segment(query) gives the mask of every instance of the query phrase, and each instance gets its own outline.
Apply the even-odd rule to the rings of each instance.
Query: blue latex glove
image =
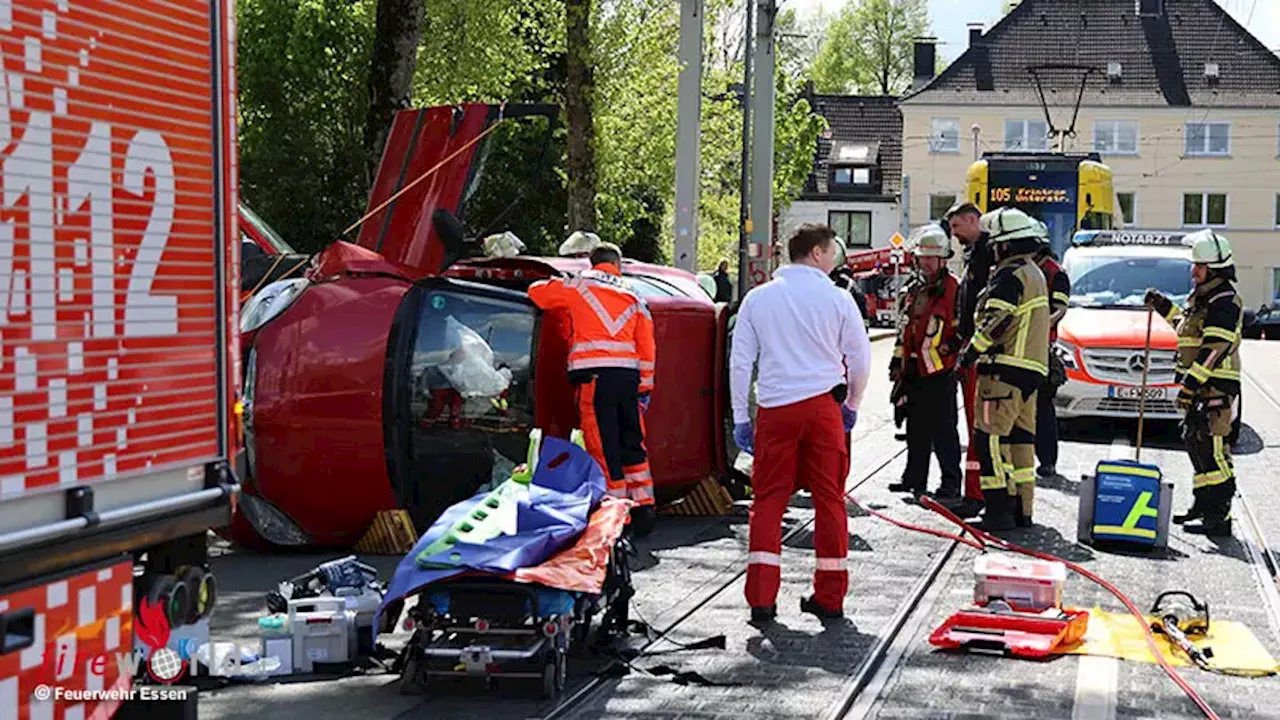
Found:
[[[639,396],[639,402],[640,408],[642,413],[647,413],[648,408],[650,403],[650,395],[646,393]]]
[[[754,449],[754,430],[750,422],[738,423],[734,425],[733,436],[736,445],[744,452],[752,454]]]
[[[856,410],[851,409],[846,406],[842,406],[841,409],[844,428],[844,432],[848,433],[856,426],[858,414]]]

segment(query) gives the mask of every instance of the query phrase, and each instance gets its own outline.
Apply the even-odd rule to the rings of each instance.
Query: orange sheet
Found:
[[[611,553],[628,520],[633,501],[606,496],[590,517],[588,526],[575,544],[536,566],[520,569],[505,577],[518,582],[531,583],[568,591],[601,594]]]

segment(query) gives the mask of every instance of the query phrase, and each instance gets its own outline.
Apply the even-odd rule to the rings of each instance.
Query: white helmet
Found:
[[[1205,264],[1212,269],[1222,269],[1234,266],[1234,259],[1232,250],[1227,238],[1217,234],[1213,230],[1205,229],[1187,235],[1183,240],[1184,244],[1189,244],[1192,248],[1192,261],[1197,264]]]
[[[573,233],[560,245],[558,254],[563,257],[588,254],[601,244],[601,239],[595,233],[578,230]]]
[[[838,236],[835,237],[836,255],[836,267],[844,266],[847,262],[847,249],[844,240]]]
[[[980,220],[980,229],[988,234],[992,242],[1002,243],[1020,239],[1042,237],[1039,222],[1020,209],[1008,207],[1002,207],[982,216]]]
[[[908,245],[913,255],[923,257],[938,257],[946,259],[950,258],[954,255],[950,239],[942,228],[936,224],[928,224],[918,228],[913,232],[908,240]]]

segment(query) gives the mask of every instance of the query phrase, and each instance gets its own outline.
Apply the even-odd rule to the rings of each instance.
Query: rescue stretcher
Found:
[[[629,621],[629,602],[633,593],[628,558],[630,551],[626,538],[619,538],[611,550],[604,584],[600,593],[573,591],[497,577],[469,576],[432,585],[417,593],[418,603],[406,613],[413,633],[406,647],[401,672],[401,692],[410,693],[424,692],[433,678],[481,678],[491,687],[494,678],[540,680],[543,696],[556,699],[566,686],[568,657],[578,647],[584,647],[590,642],[593,623],[599,617],[595,641],[601,645],[624,633]]]
[[[633,501],[606,496],[604,477],[595,461],[577,444],[555,438],[543,439],[534,431],[527,465],[533,472],[518,470],[506,484],[488,495],[482,493],[449,509],[423,536],[399,565],[380,610],[396,618],[409,597],[417,601],[407,612],[404,627],[413,631],[397,662],[403,693],[424,692],[432,679],[481,678],[489,686],[497,678],[540,681],[544,696],[556,698],[566,686],[569,653],[589,640],[593,623],[599,619],[596,641],[604,643],[627,630],[632,589],[629,557],[632,551],[624,533]]]

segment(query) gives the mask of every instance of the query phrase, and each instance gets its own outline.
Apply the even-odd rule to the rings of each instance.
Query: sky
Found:
[[[953,60],[963,52],[967,44],[967,22],[985,22],[988,29],[1000,18],[1004,0],[929,0],[930,18],[934,35],[940,39],[939,53],[947,60]],[[1280,0],[1215,0],[1269,48],[1280,51]],[[779,0],[783,8],[795,8],[801,17],[816,12],[819,6],[829,12],[837,11],[847,0]]]

